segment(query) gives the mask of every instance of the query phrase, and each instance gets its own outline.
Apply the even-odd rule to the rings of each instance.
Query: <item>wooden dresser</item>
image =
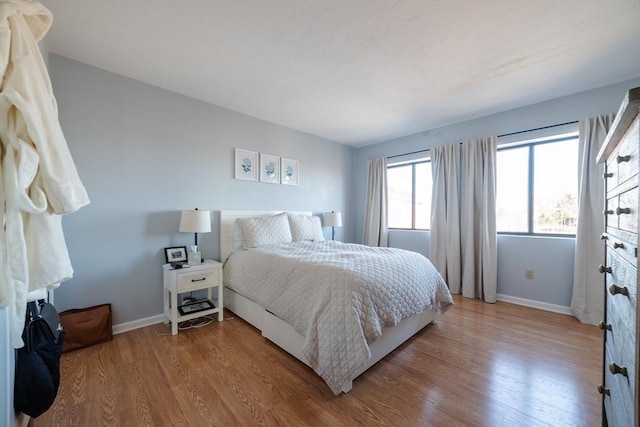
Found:
[[[638,193],[640,130],[640,88],[634,88],[627,93],[597,159],[598,163],[606,163],[605,178],[606,203],[605,212],[605,232],[602,236],[606,246],[606,264],[598,266],[605,277],[605,319],[599,324],[604,333],[603,368],[603,384],[598,387],[603,399],[603,425],[614,426],[640,426],[638,406],[640,381],[638,368],[640,319],[637,308],[638,282],[637,257],[638,247]]]

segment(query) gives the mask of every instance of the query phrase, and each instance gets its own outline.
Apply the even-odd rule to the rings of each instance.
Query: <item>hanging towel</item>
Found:
[[[9,309],[12,344],[16,349],[23,345],[21,337],[28,294],[37,295],[72,277],[73,272],[62,230],[61,215],[73,212],[89,203],[88,195],[79,177],[59,123],[57,107],[47,70],[37,43],[47,32],[53,20],[51,12],[40,3],[23,0],[0,0],[0,202],[0,219],[3,225],[0,229],[0,306]]]

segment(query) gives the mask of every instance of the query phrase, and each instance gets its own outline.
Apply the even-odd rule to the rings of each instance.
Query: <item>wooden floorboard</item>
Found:
[[[455,296],[455,305],[433,325],[427,327],[354,381],[351,393],[334,396],[324,382],[309,368],[261,336],[257,330],[229,312],[224,313],[227,320],[171,336],[169,327],[159,324],[115,336],[113,341],[63,355],[61,363],[61,386],[54,406],[30,424],[37,426],[288,426],[594,426],[600,425],[601,409],[597,387],[601,379],[602,334],[596,327],[582,324],[572,317],[504,303],[488,304]]]

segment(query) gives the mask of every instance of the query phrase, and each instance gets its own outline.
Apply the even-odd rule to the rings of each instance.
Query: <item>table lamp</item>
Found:
[[[197,208],[194,210],[183,210],[181,216],[179,228],[179,232],[189,232],[195,234],[195,244],[189,248],[191,249],[188,253],[188,264],[193,265],[202,264],[202,256],[198,246],[198,233],[202,233],[211,232],[211,222],[210,211],[206,210],[198,210]]]
[[[341,213],[332,211],[333,212],[328,212],[323,214],[324,220],[324,225],[328,227],[329,225],[332,229],[332,240],[335,240],[335,227],[342,227],[342,220]]]

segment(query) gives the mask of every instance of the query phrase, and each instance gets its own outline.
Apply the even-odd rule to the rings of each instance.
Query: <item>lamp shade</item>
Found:
[[[179,229],[180,232],[200,233],[211,232],[211,222],[210,211],[206,210],[199,210],[186,210],[182,211]]]
[[[341,212],[328,212],[323,214],[324,220],[324,225],[327,227],[342,227],[342,221]]]

